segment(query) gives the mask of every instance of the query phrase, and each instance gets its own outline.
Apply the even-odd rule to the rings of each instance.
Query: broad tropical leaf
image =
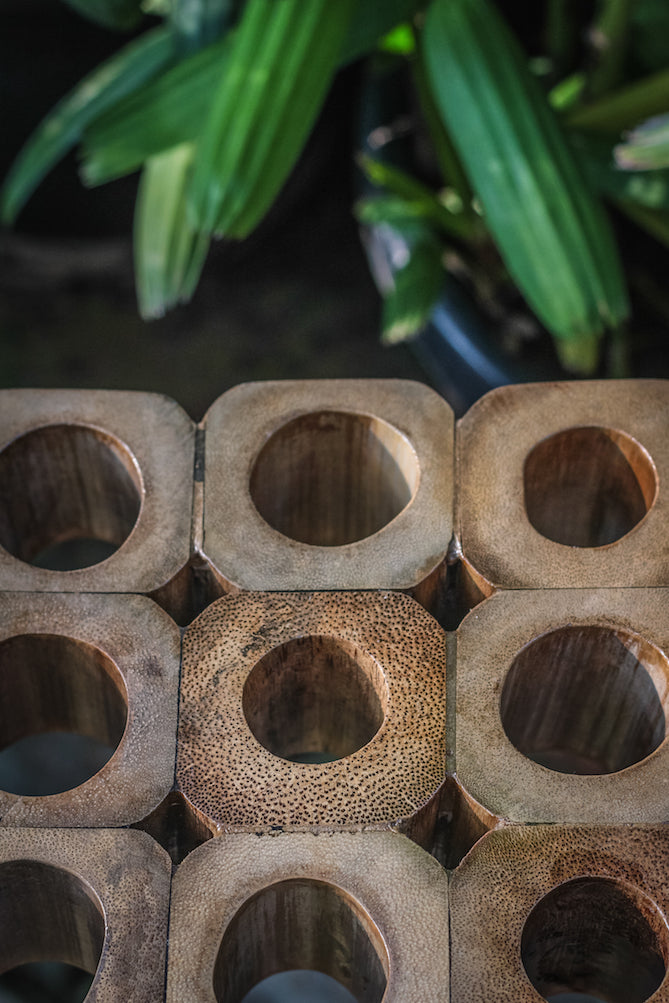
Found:
[[[84,129],[95,118],[156,74],[174,57],[174,36],[168,28],[160,27],[146,33],[129,44],[86,77],[64,98],[53,108],[31,136],[12,165],[2,188],[1,213],[3,222],[11,223],[44,176],[68,151],[80,138]]]
[[[641,80],[618,89],[600,99],[573,109],[564,118],[565,124],[571,128],[606,135],[619,136],[624,130],[632,128],[645,119],[667,112],[669,92],[669,68]]]
[[[95,120],[84,134],[82,176],[85,183],[91,185],[101,184],[137,170],[146,159],[175,145],[195,140],[208,112],[212,96],[221,84],[232,39],[226,36],[179,63]],[[416,0],[396,0],[380,6],[376,0],[365,0],[355,5],[351,23],[339,54],[339,65],[344,64],[373,49],[380,34],[414,11],[419,5]],[[179,7],[181,20],[187,21],[186,13]]]
[[[669,167],[669,114],[665,114],[650,119],[638,126],[627,135],[624,142],[615,147],[614,153],[616,162],[619,167],[625,170],[650,171]]]
[[[445,278],[439,245],[435,240],[418,244],[410,249],[407,263],[394,276],[394,287],[384,298],[382,314],[382,341],[387,344],[395,344],[416,337],[426,325],[435,306]]]
[[[669,210],[669,168],[648,171],[642,170],[622,170],[615,165],[612,142],[601,137],[589,136],[578,133],[571,137],[571,144],[593,190],[610,200],[631,202],[650,209]]]
[[[227,37],[182,60],[117,104],[108,112],[101,116],[83,133],[81,178],[89,185],[101,184],[137,170],[147,158],[186,142],[194,141],[202,125],[208,100],[224,73],[231,39]]]
[[[387,189],[400,199],[406,216],[410,214],[429,219],[448,236],[469,240],[478,236],[476,228],[471,226],[469,218],[446,207],[431,189],[400,169],[370,156],[361,156],[358,162],[369,180],[378,187]],[[377,200],[369,200],[367,212],[372,211],[375,204],[381,209],[390,208],[390,203],[381,203]]]
[[[597,363],[599,338],[606,326],[617,327],[628,314],[628,303],[618,255],[602,207],[589,190],[553,114],[526,66],[527,62],[494,5],[484,0],[435,0],[427,14],[424,36],[424,53],[438,106],[483,209],[485,220],[511,275],[531,306],[556,339],[557,348],[565,365],[580,372],[591,372]]]
[[[386,344],[393,344],[413,338],[425,327],[446,279],[442,261],[442,241],[438,235],[431,207],[422,199],[402,197],[395,194],[373,196],[359,201],[355,208],[356,216],[361,223],[375,227],[386,252],[390,271],[388,282],[383,282],[382,339]]]
[[[136,206],[134,234],[135,268],[140,313],[146,319],[159,317],[176,304],[190,299],[199,279],[209,245],[209,239],[195,230],[188,220],[185,195],[193,160],[194,148],[191,144],[185,144],[148,160],[141,177]]]
[[[198,154],[191,185],[190,202],[194,220],[201,230],[242,238],[257,224],[273,201],[298,156],[319,111],[336,68],[344,33],[348,25],[354,0],[280,0],[248,0],[227,63],[198,142]]]

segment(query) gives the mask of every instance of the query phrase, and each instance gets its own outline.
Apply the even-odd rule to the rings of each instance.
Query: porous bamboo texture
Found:
[[[665,741],[669,708],[669,589],[626,589],[513,591],[498,593],[477,607],[461,624],[457,636],[456,760],[458,780],[472,796],[494,814],[516,822],[595,823],[661,822],[669,820],[669,746]]]
[[[395,833],[362,833],[254,835],[240,834],[219,836],[193,852],[177,870],[172,888],[167,990],[167,1003],[240,1003],[253,985],[272,974],[292,969],[314,969],[328,974],[345,986],[360,1003],[449,1003],[449,951],[448,878],[436,861],[410,841]]]
[[[0,968],[33,959],[70,961],[97,973],[86,1001],[163,1001],[170,860],[146,833],[166,846],[173,860],[168,1003],[237,1003],[267,974],[307,967],[334,976],[362,1002],[531,1003],[570,992],[593,993],[612,1003],[669,1003],[668,879],[669,543],[664,485],[669,475],[669,442],[665,432],[669,384],[658,381],[508,387],[476,404],[457,429],[457,517],[453,523],[453,419],[449,408],[426,388],[402,381],[319,381],[246,385],[222,395],[197,430],[176,404],[154,395],[52,391],[0,391],[0,747],[35,731],[64,729],[104,738],[111,754],[103,767],[72,789],[43,796],[0,791]],[[70,570],[54,570],[52,548],[82,537],[102,541],[103,551]],[[456,632],[447,634],[410,595],[432,610],[444,600],[451,612],[476,605]],[[179,691],[179,630],[150,598],[122,593],[148,593],[183,623],[207,606],[185,632]],[[145,833],[102,828],[133,825]]]
[[[665,1003],[669,998],[669,980],[666,975],[669,941],[666,918],[669,908],[669,832],[665,826],[638,826],[589,827],[535,826],[510,827],[486,835],[452,875],[450,886],[451,934],[451,998],[454,1003],[536,1003],[541,1000],[562,999],[561,994],[579,993],[614,1003]]]
[[[446,647],[444,632],[416,601],[400,593],[246,593],[217,600],[187,630],[184,638],[177,771],[177,786],[198,813],[220,830],[384,825],[409,817],[429,801],[445,777],[446,700],[445,695]]]
[[[143,818],[163,799],[173,785],[177,722],[180,634],[174,622],[150,600],[139,596],[0,593],[0,747],[5,747],[24,738],[46,732],[70,732],[100,741],[108,748],[108,762],[74,788],[36,797],[24,789],[0,792],[0,822],[3,826],[100,827],[130,824]]]
[[[0,829],[0,971],[33,961],[65,962],[95,975],[85,1003],[162,1003],[164,991],[170,884],[170,860],[166,853],[144,833],[120,830]]]
[[[334,380],[243,384],[222,395],[205,415],[204,553],[228,588],[254,590],[419,589],[430,593],[429,579],[438,575],[451,538],[453,494],[453,413],[446,403],[425,385],[401,380]]]
[[[2,390],[0,394],[0,589],[36,592],[149,592],[165,586],[188,562],[190,551],[195,427],[180,407],[168,398],[150,393],[72,390]],[[77,541],[86,540],[86,550],[77,549]]]
[[[666,417],[669,407],[669,382],[660,379],[604,382],[540,384],[503,387],[487,394],[458,422],[456,531],[465,563],[491,588],[583,588],[669,585],[669,496],[659,488],[669,480],[669,438],[666,433]]]

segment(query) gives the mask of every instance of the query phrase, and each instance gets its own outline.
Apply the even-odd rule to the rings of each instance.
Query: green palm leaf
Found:
[[[485,220],[512,276],[533,309],[554,336],[565,366],[584,372],[592,371],[597,362],[598,342],[605,326],[617,327],[628,313],[627,297],[617,252],[602,208],[585,183],[552,112],[528,70],[524,57],[494,5],[484,0],[435,0],[428,12],[424,35],[424,54],[439,110],[482,206]]]
[[[146,319],[159,317],[176,304],[190,299],[199,279],[209,246],[209,238],[197,232],[189,223],[186,205],[186,190],[193,163],[194,147],[190,144],[185,144],[148,160],[141,177],[136,206],[134,233],[135,268],[140,313]]]
[[[207,109],[207,100],[224,74],[231,38],[227,37],[182,60],[117,104],[94,121],[83,134],[81,175],[86,184],[98,185],[135,171],[149,158],[170,148],[196,139]]]
[[[204,231],[242,237],[257,223],[275,197],[298,156],[319,111],[337,65],[342,42],[354,0],[262,0],[249,0],[232,46],[226,70],[213,97],[211,108],[198,142],[198,153],[190,191],[191,211],[198,227]]]
[[[31,136],[12,165],[3,186],[0,204],[3,223],[11,223],[47,172],[57,163],[80,138],[86,126],[104,111],[156,74],[174,57],[174,36],[169,29],[161,27],[146,33],[126,46],[86,77],[64,98],[54,107]]]

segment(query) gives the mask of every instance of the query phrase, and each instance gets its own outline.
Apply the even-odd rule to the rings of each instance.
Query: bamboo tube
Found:
[[[59,960],[96,974],[85,1000],[89,1003],[160,1003],[163,999],[170,882],[170,862],[167,854],[144,833],[116,830],[67,830],[45,829],[0,830],[0,969],[4,971],[27,962]]]
[[[658,488],[669,479],[669,439],[666,434],[669,382],[658,380],[616,381],[522,385],[499,388],[487,394],[458,422],[457,439],[458,480],[456,530],[465,562],[493,588],[543,588],[669,586],[669,497]]]
[[[360,833],[256,835],[238,834],[214,838],[193,852],[177,869],[172,888],[167,1003],[240,1003],[250,988],[273,973],[294,969],[318,970],[340,981],[362,1003],[449,1003],[448,883],[446,874],[428,854],[397,833]]]
[[[189,561],[195,426],[176,403],[157,394],[109,391],[61,390],[2,390],[0,400],[0,589],[37,592],[149,592],[165,586]]]
[[[660,822],[669,820],[669,744],[666,740],[669,713],[669,590],[629,589],[517,591],[499,592],[471,612],[457,631],[456,767],[458,780],[471,797],[495,814],[517,823],[595,823]]]
[[[383,826],[411,816],[428,802],[445,777],[445,634],[418,603],[398,593],[245,593],[217,600],[187,630],[184,639],[177,769],[177,785],[190,804],[219,830],[265,831],[276,827],[297,828]]]
[[[124,825],[138,821],[156,807],[173,785],[177,719],[180,634],[174,622],[148,599],[137,596],[0,593],[0,748],[44,732],[71,732],[104,742],[104,762],[98,772],[78,778],[74,787],[38,797],[22,786],[22,777],[12,791],[0,789],[0,818],[3,826],[92,827]]]
[[[402,380],[335,380],[270,382],[240,385],[221,396],[206,413],[204,552],[230,590],[422,589],[427,601],[432,601],[431,575],[437,584],[452,532],[453,452],[453,413],[445,402],[424,385]]]
[[[669,908],[669,833],[665,826],[586,827],[541,826],[511,827],[485,835],[453,875],[450,884],[451,932],[451,990],[453,1003],[533,1003],[574,992],[616,1003],[666,1003],[669,999],[669,978],[665,977],[669,943],[665,916]]]

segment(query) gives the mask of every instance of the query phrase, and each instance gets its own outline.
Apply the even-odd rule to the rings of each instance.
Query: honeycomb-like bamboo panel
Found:
[[[156,395],[82,391],[1,391],[0,405],[0,748],[56,728],[103,738],[111,748],[107,763],[66,790],[43,795],[0,790],[0,931],[5,969],[30,959],[71,961],[95,973],[88,1000],[240,1003],[256,982],[291,967],[319,969],[348,987],[359,1002],[507,1000],[522,1003],[582,992],[620,1003],[669,1000],[668,884],[669,532],[666,485],[669,480],[669,383],[652,380],[511,386],[487,394],[455,427],[451,410],[431,390],[405,381],[316,381],[245,385],[222,395],[197,427],[174,403]],[[167,973],[167,901],[172,896]]]

